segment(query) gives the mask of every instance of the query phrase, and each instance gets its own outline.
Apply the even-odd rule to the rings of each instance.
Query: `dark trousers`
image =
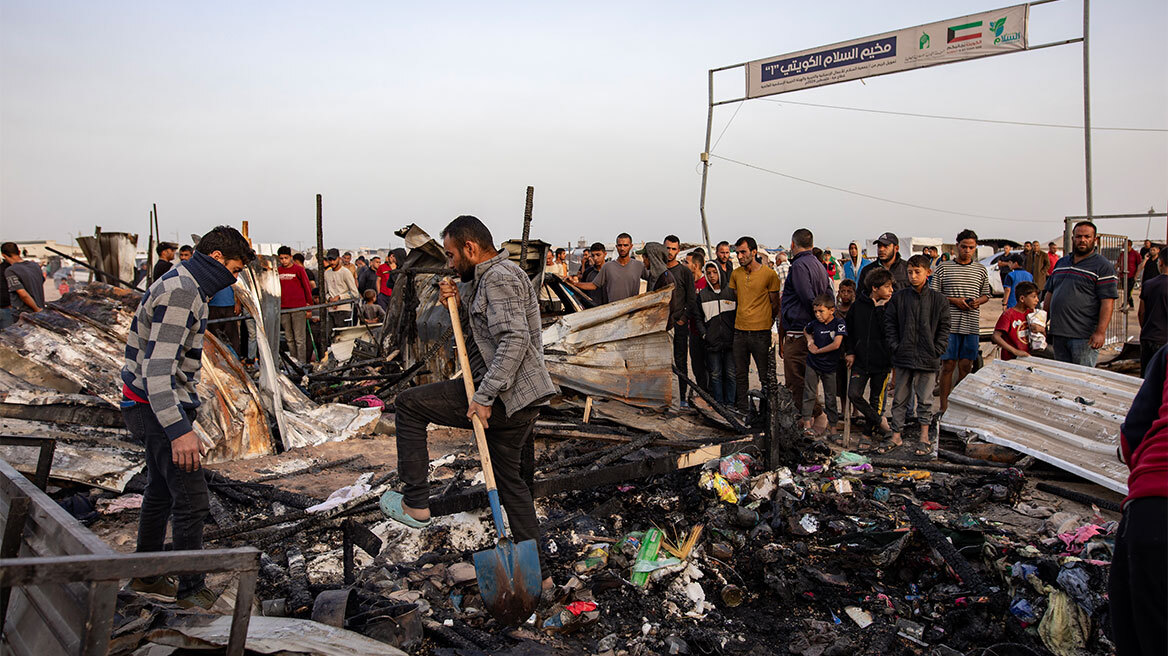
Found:
[[[688,361],[687,363],[689,334],[687,326],[680,326],[672,325],[673,339],[673,352],[674,364],[678,370],[684,373],[688,373]],[[682,375],[678,375],[679,400],[685,403],[688,386]]]
[[[1118,529],[1110,572],[1109,591],[1112,642],[1116,645],[1118,656],[1168,654],[1168,497],[1145,497],[1132,500],[1125,509]]]
[[[1135,276],[1126,280],[1126,290],[1124,290],[1126,295],[1126,307],[1133,307],[1132,295],[1136,280]],[[1119,283],[1122,291],[1124,284],[1124,280],[1120,278]]]
[[[820,387],[822,387],[824,399],[824,406],[830,427],[829,432],[839,420],[840,416],[837,406],[836,380],[836,373],[835,369],[825,372],[821,372],[812,367],[807,367],[805,371],[805,383],[802,404],[802,414],[805,419],[811,419],[814,415],[814,408],[818,401],[817,396]]]
[[[467,429],[473,428],[467,416],[468,406],[463,380],[451,380],[415,387],[400,393],[396,398],[396,425],[399,475],[403,483],[404,505],[419,509],[429,507],[427,425],[431,423]],[[506,511],[515,542],[538,538],[538,524],[531,491],[534,475],[534,455],[533,428],[539,413],[539,407],[529,407],[507,416],[501,401],[495,401],[485,434],[492,466],[500,498]]]
[[[209,493],[203,470],[184,472],[172,462],[171,442],[148,404],[135,404],[122,409],[123,418],[131,434],[145,445],[147,482],[140,511],[137,552],[155,552],[163,550],[168,520],[171,525],[172,541],[174,550],[200,550],[203,543],[203,526],[209,514]],[[204,574],[190,574],[179,577],[178,594],[181,598],[204,586]],[[193,422],[195,413],[187,412]]]
[[[796,408],[802,412],[806,372],[806,361],[808,350],[805,334],[800,332],[783,335],[783,359],[785,383],[790,391]],[[810,418],[819,412],[822,408],[816,400],[813,406],[813,415],[804,418]]]
[[[1152,358],[1159,349],[1164,346],[1164,342],[1159,342],[1140,339],[1140,377],[1143,378],[1150,363]]]
[[[736,402],[736,372],[731,350],[723,350],[717,351],[709,350],[705,353],[711,393],[716,401],[725,405],[730,405]]]
[[[848,398],[853,407],[857,409],[874,428],[879,426],[881,417],[885,409],[887,388],[891,370],[869,372],[853,367],[848,389]],[[868,397],[863,396],[865,387],[869,388]]]
[[[689,352],[694,382],[702,389],[706,391],[710,391],[709,371],[706,345],[704,341],[701,337],[691,333],[688,337],[689,341]]]
[[[849,382],[848,368],[841,348],[841,355],[836,370],[836,391],[841,409],[845,405],[848,394]],[[843,419],[850,419],[850,408],[849,411],[849,416]]]
[[[733,364],[735,375],[735,403],[741,411],[748,411],[749,372],[750,362],[753,358],[764,392],[777,383],[773,348],[771,344],[771,330],[745,331],[735,329],[733,344]]]

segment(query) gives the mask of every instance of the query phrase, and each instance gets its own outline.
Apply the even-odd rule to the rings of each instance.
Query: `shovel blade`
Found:
[[[518,626],[531,616],[541,595],[542,579],[537,547],[534,540],[528,540],[515,544],[506,539],[501,539],[495,548],[474,553],[473,557],[479,589],[486,609],[496,620],[505,625]]]

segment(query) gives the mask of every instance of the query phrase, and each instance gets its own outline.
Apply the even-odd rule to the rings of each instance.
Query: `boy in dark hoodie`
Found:
[[[708,285],[698,293],[698,303],[702,317],[697,323],[698,332],[705,346],[707,367],[712,394],[720,404],[734,405],[736,397],[736,372],[732,353],[736,312],[735,292],[721,278],[722,271],[715,261],[705,264],[705,278]]]
[[[845,319],[847,331],[844,339],[845,359],[851,370],[851,376],[848,386],[848,397],[851,404],[867,419],[869,433],[887,439],[893,434],[884,416],[887,387],[891,372],[891,354],[885,337],[885,307],[894,292],[892,274],[886,269],[880,268],[872,271],[864,281],[869,288],[858,294]],[[863,396],[865,387],[869,388],[868,397]]]
[[[915,255],[906,263],[909,286],[894,293],[885,309],[885,333],[895,371],[895,392],[891,428],[893,432],[890,441],[893,448],[902,445],[901,435],[907,411],[916,397],[916,412],[921,431],[916,451],[917,456],[930,456],[933,452],[929,431],[933,410],[933,391],[936,375],[941,366],[941,355],[946,351],[950,328],[949,302],[945,296],[927,286],[931,272],[929,259],[922,255]]]

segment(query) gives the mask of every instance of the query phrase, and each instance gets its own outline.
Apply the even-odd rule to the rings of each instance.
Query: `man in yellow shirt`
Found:
[[[771,328],[779,314],[781,284],[778,276],[774,270],[763,265],[758,259],[758,247],[755,239],[745,235],[737,241],[735,249],[740,266],[730,274],[729,288],[736,297],[737,305],[733,343],[733,354],[736,376],[736,404],[741,411],[749,410],[747,399],[749,365],[752,356],[765,391],[777,385],[775,351],[772,343]]]

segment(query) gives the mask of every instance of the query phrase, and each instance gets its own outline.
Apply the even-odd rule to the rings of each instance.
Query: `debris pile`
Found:
[[[1078,512],[1056,511],[1060,500],[1036,490],[1028,474],[1009,466],[969,474],[932,471],[940,462],[912,470],[875,465],[863,456],[803,442],[800,463],[767,471],[757,453],[742,452],[711,459],[698,468],[581,491],[554,494],[536,501],[542,524],[541,561],[556,587],[546,593],[534,617],[521,627],[501,627],[484,611],[470,554],[494,544],[489,512],[473,510],[439,516],[427,530],[410,529],[384,519],[376,509],[376,496],[396,483],[392,474],[362,475],[362,459],[328,465],[352,473],[353,485],[317,513],[310,506],[324,500],[284,495],[266,482],[240,482],[212,475],[212,491],[226,509],[208,535],[210,546],[255,545],[265,550],[258,593],[264,615],[314,619],[419,654],[444,653],[779,654],[957,654],[1002,644],[999,653],[1095,653],[1107,651],[1105,585],[1116,523],[1099,510],[1077,504]],[[434,509],[482,488],[477,459],[459,452],[433,461]],[[590,450],[579,439],[547,447],[536,460],[539,471],[588,471],[588,463],[556,469]],[[664,447],[645,446],[621,456],[620,463],[646,458]],[[594,460],[617,445],[590,452]]]

